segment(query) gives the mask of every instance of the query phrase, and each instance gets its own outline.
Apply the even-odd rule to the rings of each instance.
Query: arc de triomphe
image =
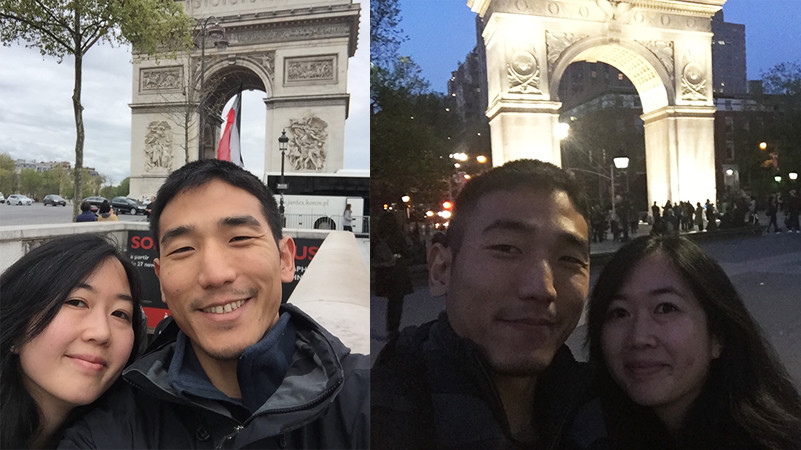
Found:
[[[687,200],[694,202],[716,199],[713,126],[715,108],[712,94],[711,17],[721,9],[726,0],[552,0],[468,0],[466,4],[486,22],[483,35],[486,48],[489,100],[487,114],[491,122],[493,165],[520,158],[535,158],[561,165],[560,144],[553,131],[558,122],[560,106],[557,89],[567,66],[576,61],[603,62],[615,67],[628,77],[637,89],[642,102],[645,138],[648,203]]]
[[[183,0],[184,11],[197,20],[195,49],[172,60],[164,55],[154,58],[133,54],[133,85],[130,196],[136,198],[155,194],[169,173],[192,160],[215,157],[220,131],[222,108],[240,90],[257,90],[265,93],[266,123],[265,173],[280,171],[281,155],[277,148],[277,139],[285,129],[290,139],[286,156],[287,172],[334,172],[344,166],[344,126],[348,111],[347,74],[349,57],[355,54],[358,33],[360,5],[347,0]],[[227,48],[215,48],[219,36],[211,33],[216,24],[223,27]],[[203,23],[206,27],[205,45],[201,44]]]

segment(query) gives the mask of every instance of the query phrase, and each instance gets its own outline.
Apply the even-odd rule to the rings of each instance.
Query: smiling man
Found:
[[[157,338],[146,354],[123,372],[127,383],[67,432],[61,447],[100,448],[360,448],[368,446],[369,406],[369,363],[365,355],[356,355],[296,307],[281,303],[282,283],[293,280],[295,247],[292,238],[282,236],[279,213],[272,193],[256,177],[233,164],[215,159],[195,161],[172,173],[160,189],[151,213],[151,231],[157,242],[159,256],[154,262],[163,297],[174,319]]]
[[[590,380],[588,370],[577,363],[564,343],[578,323],[589,286],[589,249],[586,199],[572,177],[558,167],[536,160],[517,160],[501,166],[470,180],[456,199],[446,244],[433,244],[428,256],[429,282],[433,295],[445,295],[445,310],[436,321],[405,330],[382,350],[372,370],[372,412],[371,445],[375,448],[581,448],[604,435],[600,410],[581,414],[582,425],[576,425],[576,412],[586,399]]]

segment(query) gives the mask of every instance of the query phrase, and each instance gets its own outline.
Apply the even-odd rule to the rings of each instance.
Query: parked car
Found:
[[[82,201],[89,202],[91,206],[91,211],[95,213],[98,211],[99,207],[103,202],[103,201],[107,201],[109,200],[105,198],[100,196],[91,196],[83,199]]]
[[[47,194],[42,201],[43,205],[46,206],[50,205],[57,206],[57,205],[66,206],[67,202],[64,198],[57,194]]]
[[[2,192],[0,192],[0,204],[5,202],[5,198]]]
[[[20,194],[11,194],[6,201],[6,204],[11,205],[23,205],[32,206],[33,200],[24,195]]]
[[[144,214],[146,207],[137,201],[127,197],[123,196],[120,196],[112,198],[111,205],[118,213],[128,213],[132,215],[140,214]]]

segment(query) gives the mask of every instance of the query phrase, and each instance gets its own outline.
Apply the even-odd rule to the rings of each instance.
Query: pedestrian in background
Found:
[[[801,398],[787,372],[720,265],[689,239],[677,236],[650,236],[633,240],[617,252],[601,273],[590,297],[587,341],[591,361],[599,370],[596,386],[611,439],[609,448],[636,449],[801,449]]]
[[[376,224],[375,238],[371,246],[371,266],[375,276],[375,288],[377,296],[387,298],[386,330],[390,339],[398,334],[402,316],[404,297],[412,293],[413,289],[408,268],[408,258],[412,250],[395,216],[391,212],[385,211],[379,218]]]
[[[768,206],[766,212],[769,218],[769,222],[766,228],[766,233],[770,232],[771,225],[773,225],[775,233],[780,233],[781,231],[777,223],[777,215],[779,210],[779,206],[776,197],[773,195],[771,195],[768,200]]]
[[[115,213],[109,202],[106,200],[104,200],[99,208],[98,214],[97,221],[101,222],[106,221],[118,221],[118,217]]]
[[[147,339],[140,307],[141,291],[138,275],[126,256],[105,238],[91,234],[78,234],[46,242],[32,250],[7,269],[0,277],[0,419],[0,448],[53,448],[58,442],[62,428],[83,411],[82,407],[95,401],[117,380],[124,366],[133,361],[140,343]]]
[[[88,201],[83,201],[80,206],[82,213],[76,217],[76,222],[92,222],[97,221],[97,217],[91,210],[91,205]]]
[[[353,216],[352,218],[351,204],[347,204],[343,214],[343,231],[353,231],[352,228]]]
[[[791,190],[788,200],[786,202],[786,209],[789,221],[788,228],[788,232],[792,232],[801,233],[801,229],[799,227],[799,213],[801,210],[801,200],[798,195],[796,190]]]

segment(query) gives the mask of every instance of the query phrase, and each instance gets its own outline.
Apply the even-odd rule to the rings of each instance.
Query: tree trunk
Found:
[[[74,40],[74,78],[73,105],[76,128],[75,159],[74,178],[75,176],[73,215],[73,222],[77,216],[82,198],[82,187],[83,149],[85,137],[84,125],[82,115],[83,108],[81,102],[82,70],[82,62],[83,52],[81,44],[80,15],[79,11],[76,11],[74,22],[75,29]]]

